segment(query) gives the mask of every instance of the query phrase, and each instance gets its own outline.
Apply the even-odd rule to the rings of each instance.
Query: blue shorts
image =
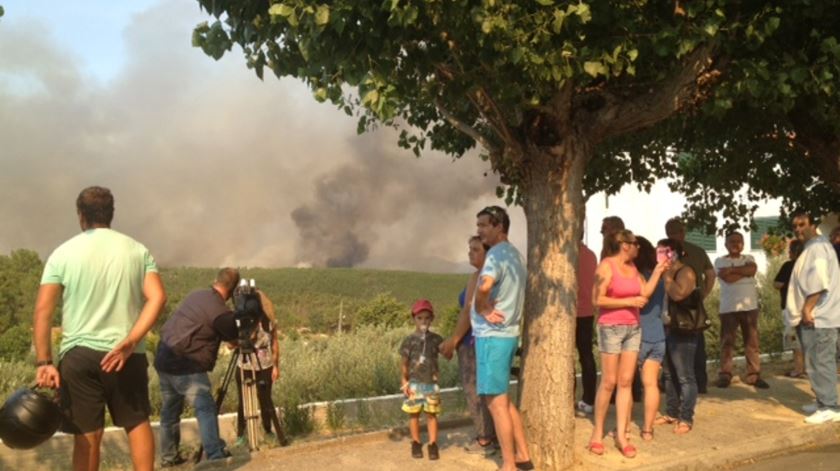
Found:
[[[661,364],[663,362],[666,350],[666,342],[663,340],[659,342],[646,342],[642,341],[641,344],[638,359],[638,363],[640,367],[643,365],[646,360],[649,360],[657,362]]]
[[[476,359],[477,395],[498,395],[507,393],[510,380],[510,372],[514,355],[518,346],[518,337],[476,337]]]

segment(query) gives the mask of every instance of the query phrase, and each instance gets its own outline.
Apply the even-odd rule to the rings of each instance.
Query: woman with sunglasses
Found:
[[[636,457],[636,448],[628,442],[627,432],[632,401],[631,387],[635,371],[641,342],[640,311],[654,291],[665,268],[665,262],[656,265],[648,281],[639,273],[633,262],[639,251],[639,243],[631,231],[624,229],[605,241],[611,254],[602,261],[597,270],[592,302],[601,310],[598,319],[598,335],[601,360],[601,381],[596,395],[594,417],[594,427],[588,448],[591,453],[600,455],[604,453],[603,439],[605,422],[611,394],[617,387],[616,402],[616,440],[618,448],[626,458]]]

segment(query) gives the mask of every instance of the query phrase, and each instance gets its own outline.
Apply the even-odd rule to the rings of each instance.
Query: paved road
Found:
[[[830,446],[806,450],[774,458],[764,461],[758,461],[752,464],[737,468],[737,471],[788,471],[797,469],[801,469],[811,471],[835,471],[840,469],[840,444],[835,444]]]

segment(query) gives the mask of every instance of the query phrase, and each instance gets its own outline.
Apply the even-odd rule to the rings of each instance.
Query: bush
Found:
[[[409,325],[411,316],[409,307],[401,303],[390,294],[380,294],[363,305],[357,311],[354,320],[355,326],[380,326],[388,328],[399,327]]]
[[[17,324],[5,331],[0,337],[0,358],[8,361],[25,359],[30,351],[32,335],[30,328],[27,325]]]

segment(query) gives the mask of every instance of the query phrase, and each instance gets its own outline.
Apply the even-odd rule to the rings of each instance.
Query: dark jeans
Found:
[[[697,336],[703,334],[675,334],[669,332],[666,337],[666,353],[663,371],[666,395],[666,414],[688,424],[693,424],[694,409],[697,401],[698,389],[695,374],[695,359],[698,343]]]
[[[593,338],[594,316],[589,317],[577,317],[576,324],[575,341],[581,367],[582,385],[582,401],[589,405],[594,405],[596,392],[597,370],[595,360],[593,353]]]
[[[695,360],[694,364],[696,381],[697,382],[698,392],[704,394],[707,392],[708,379],[707,370],[707,360],[705,336],[702,332],[698,336],[698,344],[695,356]]]
[[[271,378],[272,368],[256,371],[256,388],[263,427],[266,433],[271,433],[272,421],[276,412],[271,395],[272,382]],[[243,369],[239,368],[236,374],[237,388],[239,403],[237,417],[237,436],[243,436],[245,428],[245,419],[243,409],[243,401],[241,383],[241,375]],[[247,378],[251,377],[254,373],[247,369],[243,371]]]

